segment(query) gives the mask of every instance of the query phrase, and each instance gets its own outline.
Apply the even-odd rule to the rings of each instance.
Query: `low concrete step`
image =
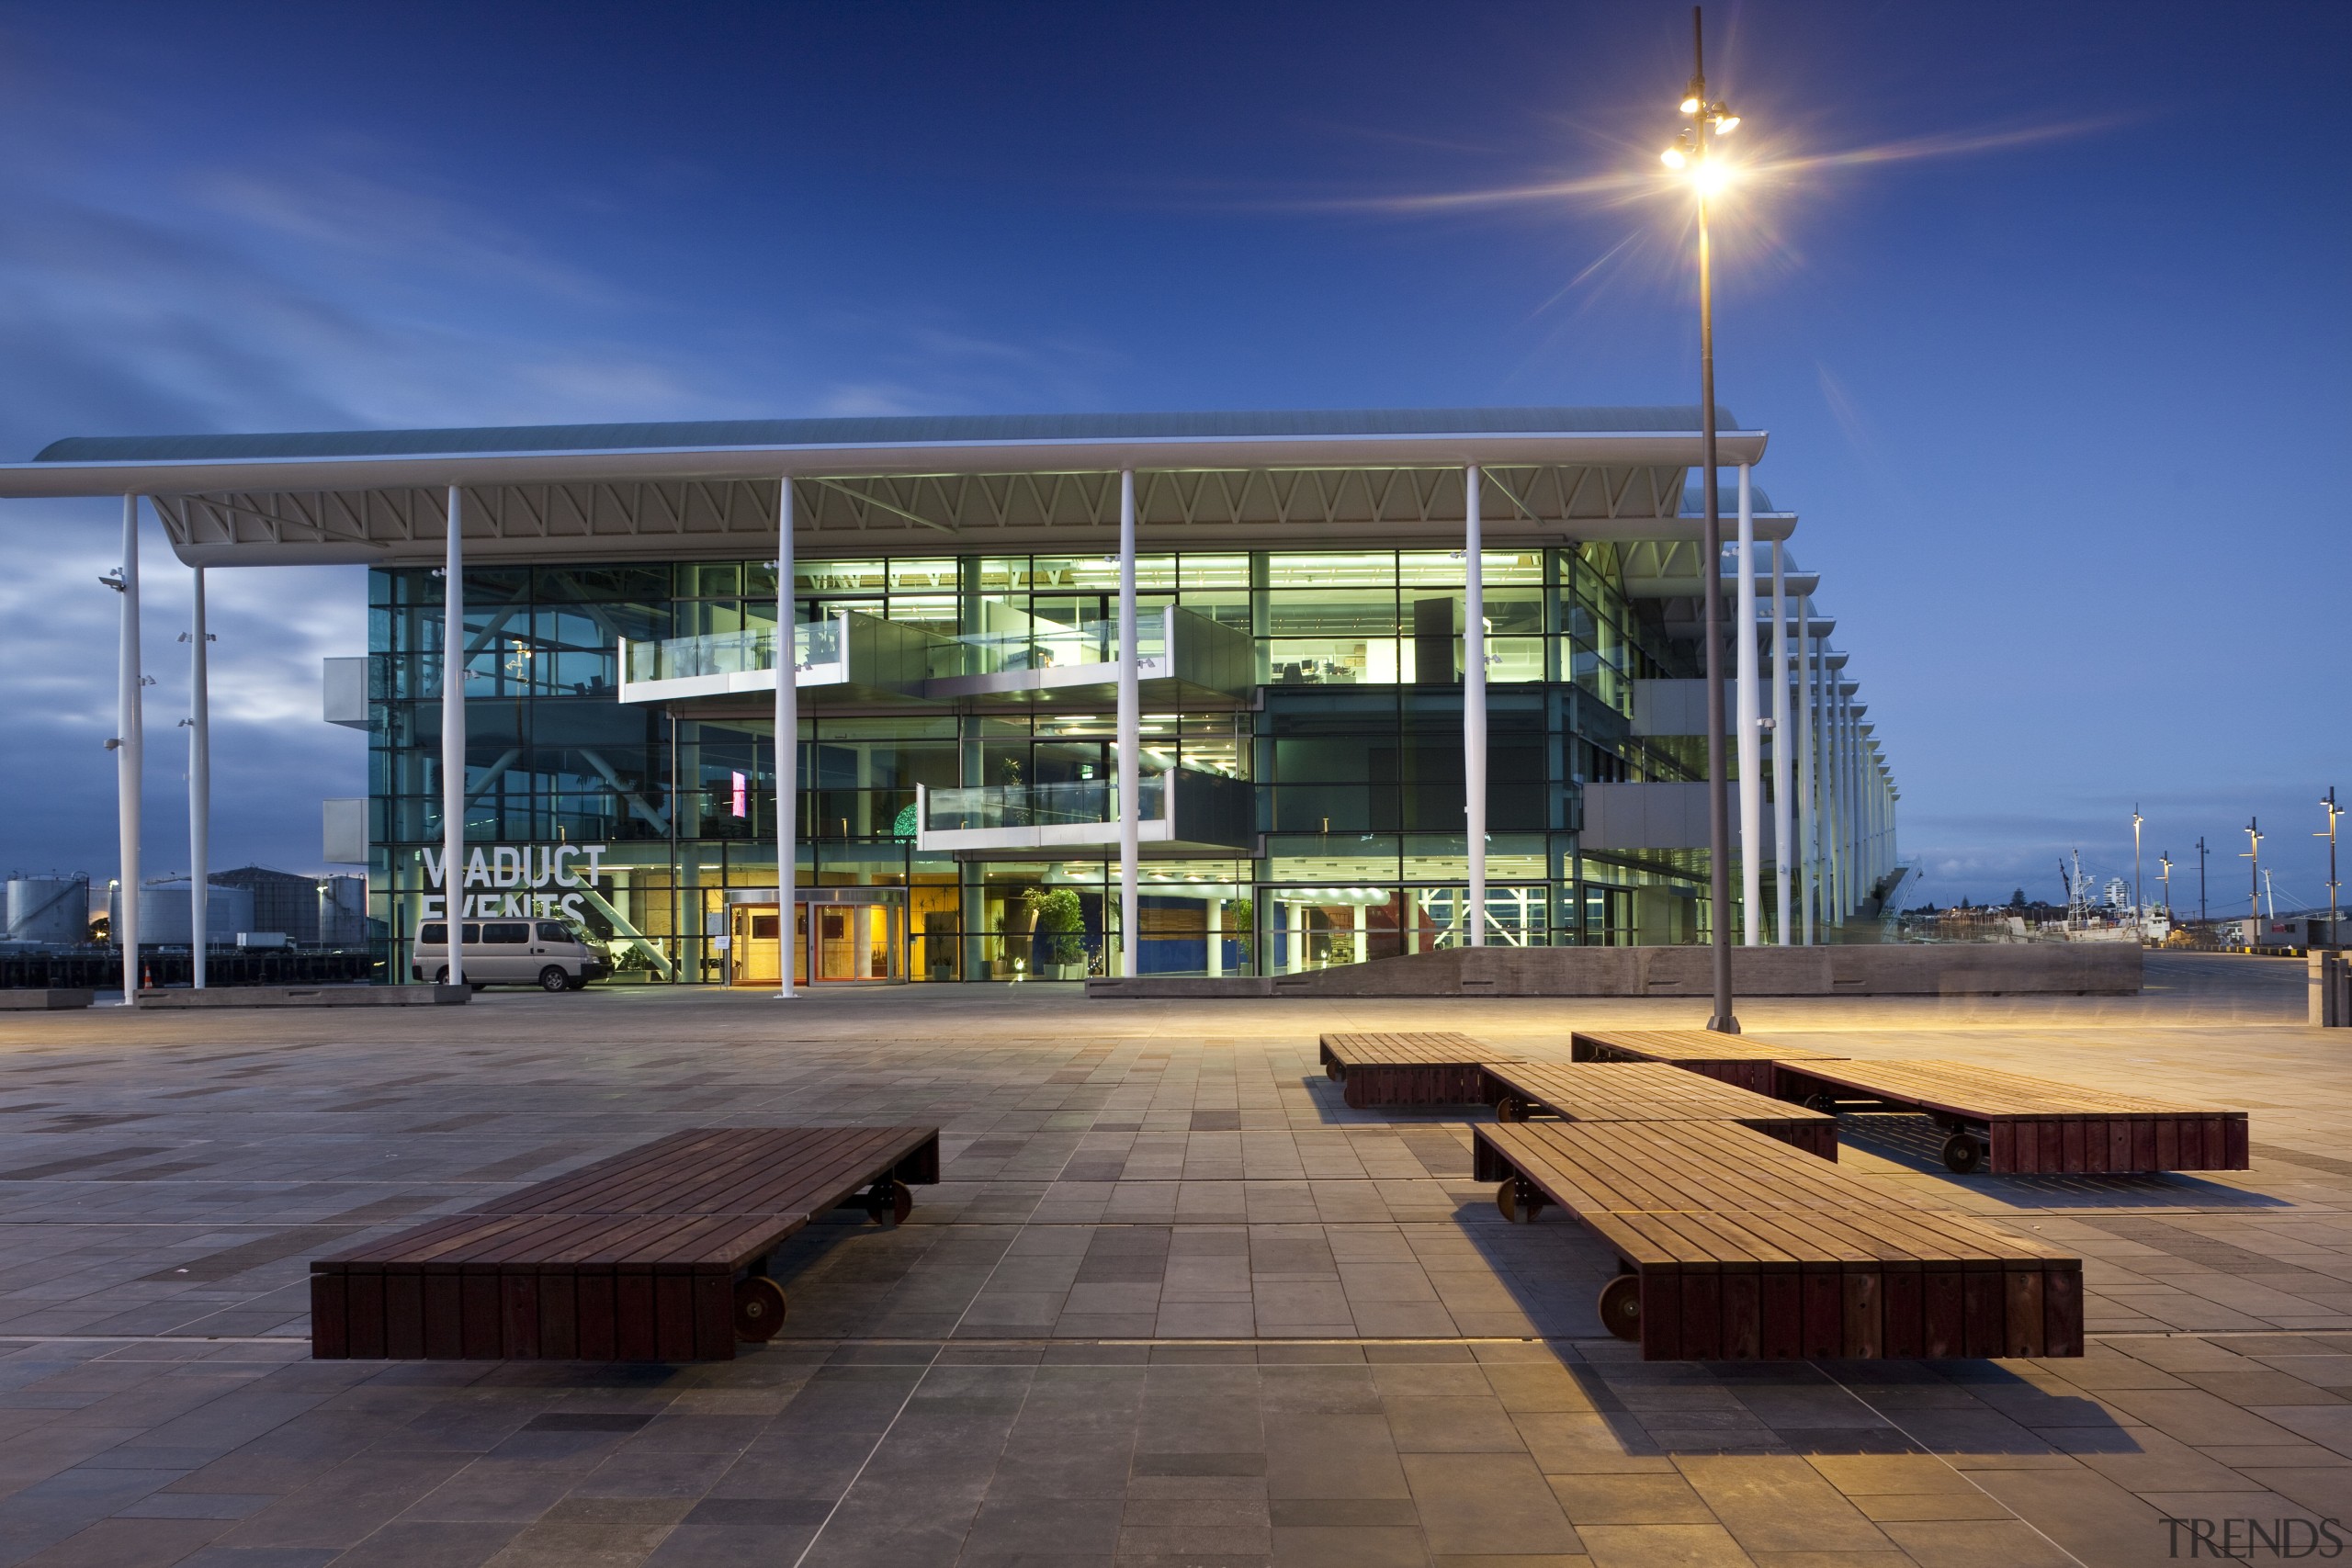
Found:
[[[408,1006],[467,1003],[471,988],[462,986],[404,986],[334,985],[310,987],[231,987],[143,988],[137,995],[140,1009]]]

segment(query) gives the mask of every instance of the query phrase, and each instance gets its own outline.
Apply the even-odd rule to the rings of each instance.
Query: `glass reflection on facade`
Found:
[[[1651,603],[1625,596],[1614,545],[1491,550],[1482,559],[1489,689],[1489,888],[1483,911],[1468,908],[1461,692],[1465,567],[1459,550],[1189,551],[1138,558],[1139,656],[1163,671],[1178,661],[1162,626],[1206,624],[1255,665],[1223,685],[1148,681],[1140,739],[1146,815],[1161,812],[1161,787],[1246,789],[1246,820],[1211,842],[1173,840],[1144,860],[1140,935],[1144,973],[1264,975],[1461,944],[1479,920],[1491,945],[1699,941],[1705,928],[1704,852],[1580,854],[1581,784],[1701,777],[1703,742],[1631,734],[1633,681],[1693,675],[1691,645],[1669,641]],[[1005,853],[924,849],[925,827],[1105,822],[1118,769],[1112,691],[1081,682],[1009,696],[937,684],[1026,670],[1070,680],[1116,656],[1116,559],[1030,555],[797,561],[794,666],[802,672],[797,885],[807,892],[789,926],[796,976],[821,982],[1012,980],[1100,972],[1119,940],[1116,836]],[[775,904],[773,691],[624,702],[623,684],[772,670],[777,647],[774,563],[700,562],[469,569],[461,643],[468,732],[466,839],[485,845],[602,845],[601,879],[573,912],[611,951],[625,979],[775,985],[787,927]],[[406,567],[371,571],[371,896],[399,941],[399,976],[442,835],[438,714],[450,649],[437,573]],[[806,701],[808,670],[855,662],[840,640],[876,622],[921,659],[915,678]]]

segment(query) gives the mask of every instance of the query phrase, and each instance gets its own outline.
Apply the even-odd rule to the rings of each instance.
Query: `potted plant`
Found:
[[[1031,918],[1032,928],[1043,944],[1041,965],[1051,979],[1081,978],[1085,968],[1083,909],[1076,891],[1066,887],[1048,891],[1034,888],[1025,892],[1023,898]]]

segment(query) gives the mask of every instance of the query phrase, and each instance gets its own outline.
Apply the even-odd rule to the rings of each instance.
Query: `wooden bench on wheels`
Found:
[[[1600,1316],[1612,1333],[1640,1345],[1644,1359],[2019,1357],[2073,1357],[2083,1353],[2081,1260],[1966,1215],[1915,1207],[1840,1169],[1739,1124],[1717,1122],[1533,1122],[1474,1127],[1476,1178],[1499,1182],[1498,1203],[1508,1218],[1525,1221],[1555,1203],[1618,1253],[1622,1272],[1601,1290]]]
[[[2113,1174],[2249,1168],[2249,1126],[2247,1112],[2168,1102],[2006,1072],[1955,1060],[1854,1060],[1787,1062],[1780,1073],[1781,1097],[1827,1110],[1924,1112],[1948,1133],[1942,1153],[1948,1168],[1965,1175],[1986,1164],[2001,1174]]]
[[[1320,1054],[1328,1077],[1342,1084],[1344,1103],[1353,1108],[1483,1103],[1482,1063],[1517,1061],[1518,1055],[1454,1032],[1328,1033],[1320,1037]]]
[[[1532,1114],[1546,1114],[1578,1122],[1719,1121],[1735,1122],[1831,1162],[1838,1158],[1838,1121],[1834,1115],[1795,1106],[1695,1073],[1656,1063],[1510,1063],[1485,1066],[1486,1100],[1495,1105],[1498,1122],[1524,1122]]]
[[[1571,1033],[1572,1058],[1578,1062],[1657,1062],[1685,1068],[1765,1096],[1776,1094],[1776,1065],[1786,1062],[1843,1060],[1827,1053],[1704,1030],[1630,1030]]]
[[[786,1302],[763,1267],[776,1246],[829,1210],[857,1205],[886,1225],[905,1218],[912,1204],[909,1186],[939,1180],[936,1127],[705,1128],[676,1134],[454,1215],[311,1262],[313,1359],[704,1360],[733,1359],[738,1339],[764,1343],[782,1325]]]

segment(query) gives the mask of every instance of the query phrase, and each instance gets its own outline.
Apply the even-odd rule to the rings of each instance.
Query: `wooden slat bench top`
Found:
[[[1575,1032],[1570,1038],[1579,1058],[1591,1050],[1612,1052],[1660,1063],[1731,1062],[1767,1063],[1843,1060],[1833,1054],[1749,1036],[1731,1035],[1705,1030],[1624,1030],[1600,1032]]]
[[[2075,1260],[2058,1248],[2009,1234],[1973,1216],[1914,1206],[1874,1185],[1740,1125],[1724,1122],[1534,1122],[1474,1127],[1475,1137],[1492,1145],[1557,1202],[1640,1267],[1939,1264],[2031,1269]]]
[[[843,1168],[895,1163],[937,1134],[932,1127],[854,1127],[810,1128],[714,1128],[682,1132],[478,1205],[471,1213],[660,1214],[807,1214],[829,1206]]]
[[[1727,1121],[1744,1122],[1760,1121],[1810,1122],[1835,1126],[1836,1118],[1661,1063],[1498,1063],[1487,1066],[1487,1076],[1510,1092],[1571,1122]]]
[[[1944,1059],[1849,1059],[1804,1064],[1804,1075],[1825,1082],[1934,1111],[1976,1119],[2008,1117],[2153,1116],[2245,1117],[2245,1111],[2165,1101],[1989,1068],[1973,1064]]]
[[[786,1306],[781,1290],[757,1269],[775,1247],[817,1217],[865,1193],[869,1211],[888,1223],[907,1211],[907,1184],[938,1180],[935,1127],[706,1128],[682,1132],[453,1214],[311,1261],[312,1356],[322,1359],[726,1359],[740,1336],[770,1337]]]
[[[1387,1066],[1474,1066],[1485,1062],[1519,1060],[1519,1053],[1488,1044],[1456,1032],[1326,1033],[1320,1037],[1321,1058],[1345,1067]]]

